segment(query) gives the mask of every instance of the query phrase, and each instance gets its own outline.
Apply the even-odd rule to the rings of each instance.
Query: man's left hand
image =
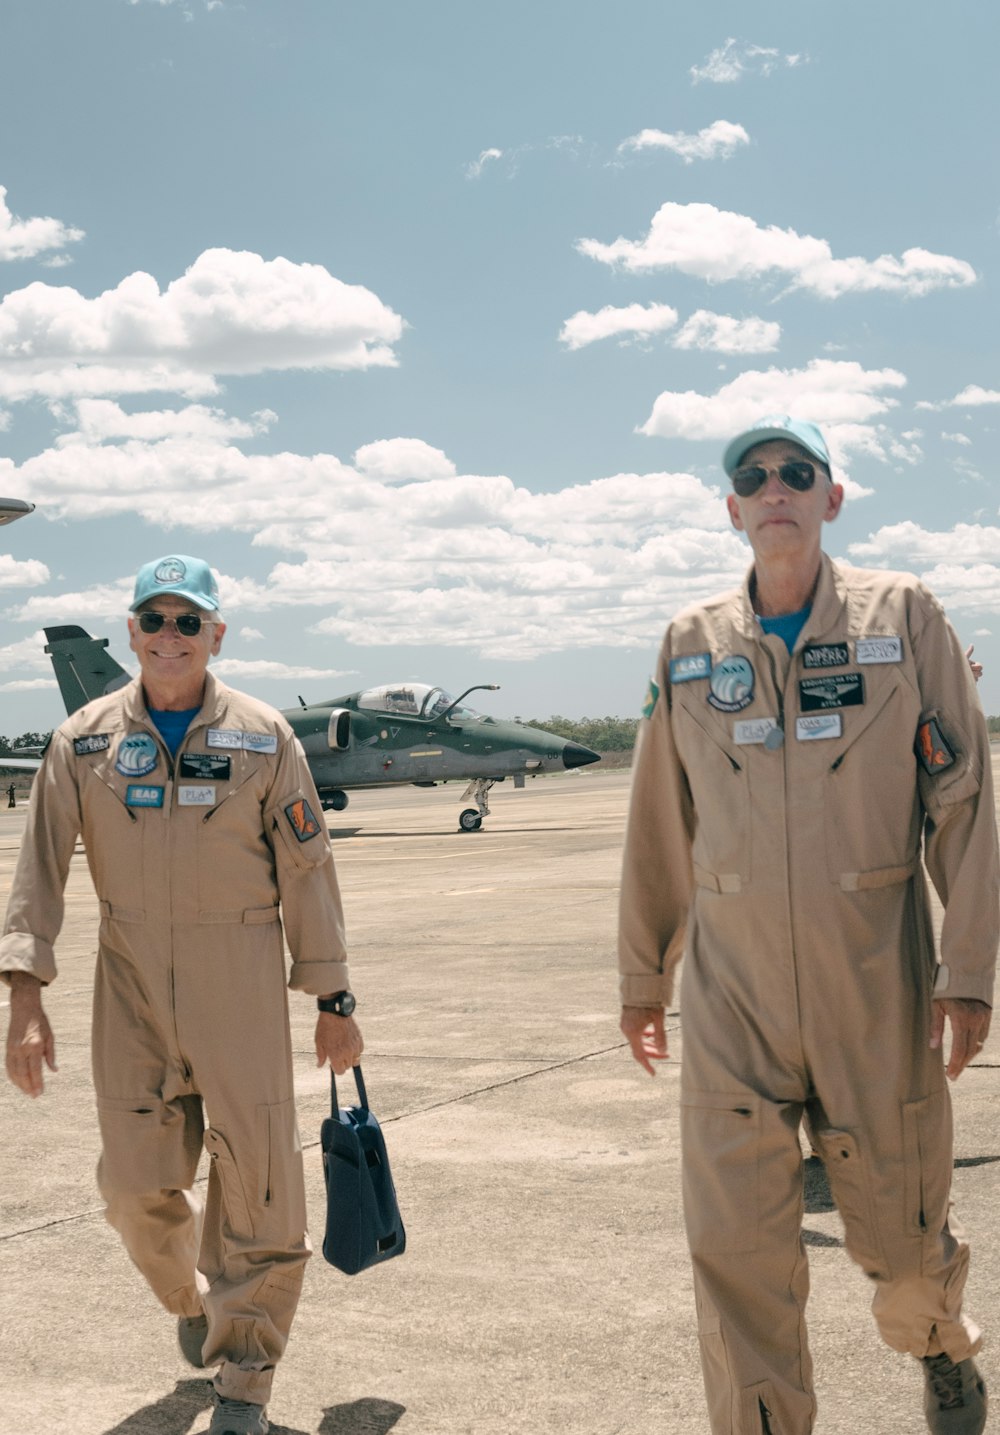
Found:
[[[930,1039],[930,1047],[935,1050],[942,1046],[946,1016],[950,1022],[952,1035],[950,1056],[946,1071],[949,1080],[956,1080],[971,1060],[978,1056],[988,1036],[992,1012],[988,1005],[976,999],[952,999],[942,998],[933,1000]]]
[[[340,1016],[334,1013],[319,1012],[315,1033],[315,1046],[317,1057],[317,1066],[321,1067],[328,1061],[336,1075],[343,1075],[359,1063],[364,1047],[364,1043],[361,1031],[353,1017]]]

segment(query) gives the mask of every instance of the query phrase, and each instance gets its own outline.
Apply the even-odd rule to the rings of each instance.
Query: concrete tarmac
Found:
[[[634,1065],[619,1033],[612,942],[629,774],[588,770],[492,793],[493,815],[478,835],[456,832],[461,788],[354,793],[347,813],[329,815],[345,902],[369,1097],[384,1127],[409,1242],[403,1257],[349,1279],[315,1257],[269,1409],[276,1435],[707,1435],[691,1285],[681,1220],[677,1128],[678,1067],[673,1058],[652,1081]],[[98,912],[83,858],[73,860],[57,981],[46,995],[60,1065],[38,1102],[0,1085],[0,1435],[203,1435],[210,1417],[210,1386],[182,1362],[173,1325],[140,1280],[104,1219],[93,1176],[98,1150],[87,1037]],[[870,1289],[842,1249],[842,1230],[818,1163],[808,1163],[804,1226],[812,1274],[810,1326],[823,1435],[924,1433],[919,1367],[881,1345],[869,1314]],[[1000,1046],[996,1037],[954,1090],[956,1125],[955,1198],[974,1247],[967,1308],[990,1330],[980,1365],[1000,1400],[1000,1276],[996,1219],[1000,1145]],[[330,1087],[312,1052],[313,1002],[291,994],[296,1080],[312,1229],[322,1232],[323,1184],[318,1141]],[[23,808],[0,810],[0,898],[6,896],[25,818]],[[672,1059],[681,1049],[677,1011],[668,1020]]]

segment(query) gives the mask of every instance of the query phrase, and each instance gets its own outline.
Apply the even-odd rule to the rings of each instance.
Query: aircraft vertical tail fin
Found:
[[[77,624],[44,628],[46,643],[45,651],[50,657],[68,716],[92,700],[126,685],[132,678],[107,651],[109,639],[95,639]]]

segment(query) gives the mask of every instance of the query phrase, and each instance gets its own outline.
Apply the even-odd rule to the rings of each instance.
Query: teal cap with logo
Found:
[[[188,555],[170,554],[152,561],[142,566],[137,574],[133,599],[129,609],[133,612],[149,600],[165,593],[187,599],[199,607],[209,610],[218,610],[220,605],[217,582],[208,564],[203,560]]]
[[[763,418],[731,441],[724,451],[723,466],[729,478],[740,465],[746,453],[757,444],[784,439],[793,441],[829,469],[831,465],[828,447],[821,431],[815,423],[785,415],[772,415]]]

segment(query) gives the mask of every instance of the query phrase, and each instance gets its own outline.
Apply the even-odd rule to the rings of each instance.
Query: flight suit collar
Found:
[[[840,623],[848,600],[848,591],[841,568],[825,553],[821,553],[821,563],[818,581],[809,616],[804,626],[796,647],[825,635]],[[744,636],[751,641],[760,639],[762,632],[751,598],[754,568],[750,565],[739,593],[740,612],[739,625]]]
[[[189,730],[199,726],[212,726],[222,718],[228,705],[229,690],[208,669],[205,676],[205,687],[201,708],[190,725]],[[124,698],[123,709],[128,723],[138,723],[150,727],[154,726],[146,705],[140,674],[123,691]]]

